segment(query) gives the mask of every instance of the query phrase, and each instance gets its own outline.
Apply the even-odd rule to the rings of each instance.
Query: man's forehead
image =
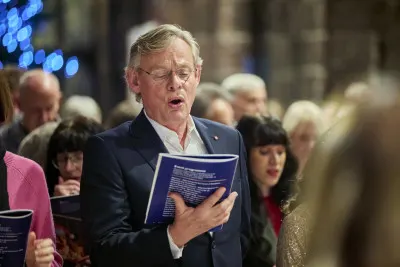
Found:
[[[184,66],[189,66],[194,64],[193,54],[191,49],[189,45],[184,41],[178,38],[171,42],[171,44],[162,51],[155,52],[145,55],[141,56],[141,65],[146,65],[150,67],[156,68],[171,67],[171,65]]]

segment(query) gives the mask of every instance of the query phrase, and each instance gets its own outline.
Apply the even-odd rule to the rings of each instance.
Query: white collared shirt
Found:
[[[200,136],[196,128],[193,120],[191,116],[189,117],[188,128],[186,138],[184,141],[184,147],[182,148],[179,138],[177,133],[171,130],[157,122],[148,117],[148,116],[144,110],[145,115],[153,127],[167,149],[169,153],[174,154],[189,154],[193,155],[200,154],[206,154],[208,153],[203,141]]]
[[[157,122],[149,118],[145,110],[144,109],[144,114],[149,121],[167,149],[169,153],[174,154],[189,154],[193,155],[200,154],[209,154],[200,135],[197,130],[193,120],[191,116],[189,117],[187,133],[186,138],[184,141],[184,146],[182,147],[177,133],[171,130]],[[168,239],[171,251],[174,259],[178,259],[182,257],[183,249],[178,247],[174,242],[172,238],[169,233],[169,230],[167,230]]]

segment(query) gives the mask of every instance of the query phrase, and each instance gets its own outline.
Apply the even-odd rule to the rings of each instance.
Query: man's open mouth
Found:
[[[170,99],[168,103],[170,107],[175,108],[180,107],[184,102],[185,101],[181,98],[177,97],[178,98],[174,98]]]

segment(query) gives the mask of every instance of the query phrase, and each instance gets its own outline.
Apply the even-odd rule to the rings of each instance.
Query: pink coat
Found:
[[[4,159],[7,167],[7,173],[8,177],[7,184],[10,208],[13,209],[30,209],[34,211],[31,230],[35,232],[38,239],[42,239],[51,238],[55,244],[55,232],[49,196],[44,173],[41,167],[36,163],[30,160],[14,154],[10,152],[6,152]],[[63,262],[61,256],[55,251],[52,266],[55,267],[61,267]]]

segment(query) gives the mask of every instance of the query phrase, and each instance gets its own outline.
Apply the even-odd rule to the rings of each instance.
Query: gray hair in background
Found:
[[[92,98],[88,96],[72,95],[74,96],[69,97],[62,106],[60,111],[60,115],[62,119],[73,118],[77,116],[83,116],[92,119],[101,124],[102,122],[102,113],[100,108],[97,102]]]
[[[28,158],[34,161],[40,165],[44,169],[47,163],[47,153],[48,145],[50,138],[55,130],[59,124],[59,122],[48,122],[28,134],[22,141],[19,147],[18,154],[23,157]]]
[[[113,109],[112,109],[105,122],[105,126],[108,130],[109,129],[116,127],[124,122],[133,120],[138,116],[141,111],[142,107],[139,103],[135,102],[130,98],[129,98],[116,105]]]
[[[256,75],[247,73],[237,73],[229,76],[222,81],[221,86],[227,90],[231,95],[234,95],[239,92],[251,91],[257,89],[261,88],[266,89],[266,87],[265,83],[262,78]]]
[[[228,102],[230,102],[232,99],[231,95],[221,86],[215,83],[208,82],[206,83],[201,83],[197,88],[196,96],[191,111],[191,115],[202,118],[206,115],[209,106],[213,100],[218,99],[222,99]]]
[[[190,32],[184,30],[178,26],[169,24],[164,24],[140,36],[136,41],[130,48],[128,65],[126,71],[130,68],[135,68],[139,67],[140,63],[141,56],[147,55],[152,53],[159,52],[167,48],[171,43],[174,39],[179,38],[186,42],[191,48],[193,56],[194,64],[197,66],[201,66],[203,62],[202,58],[200,56],[200,48],[197,42]],[[140,102],[141,98],[140,94],[136,94],[136,101]]]

